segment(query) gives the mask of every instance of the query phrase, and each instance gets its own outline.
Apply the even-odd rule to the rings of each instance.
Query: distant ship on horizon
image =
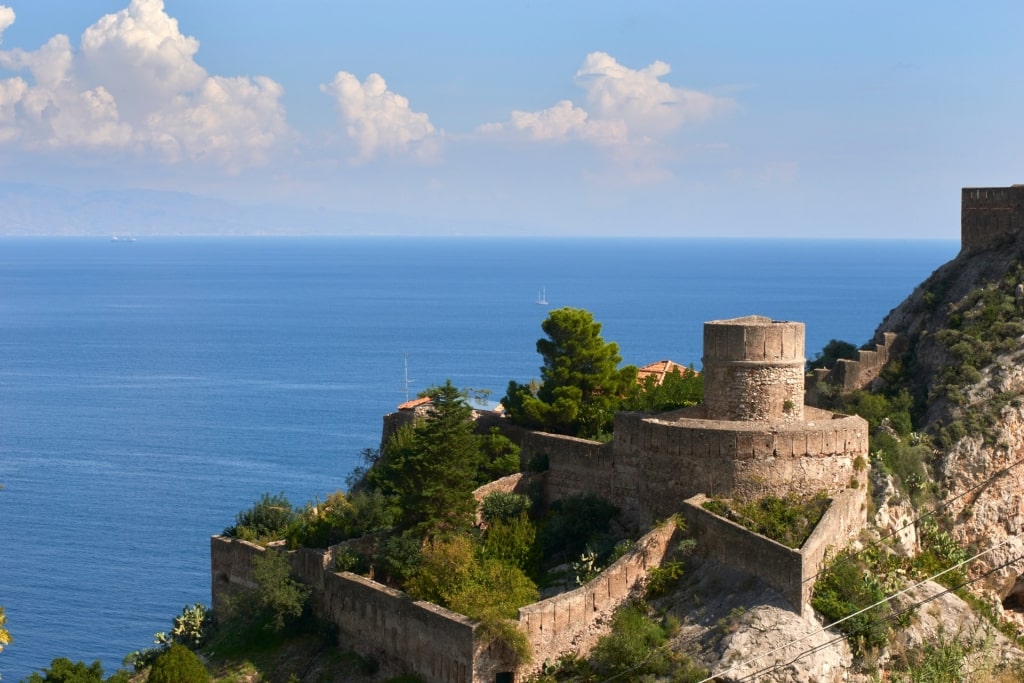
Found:
[[[136,238],[130,235],[124,236],[113,235],[110,241],[115,242],[135,242]]]

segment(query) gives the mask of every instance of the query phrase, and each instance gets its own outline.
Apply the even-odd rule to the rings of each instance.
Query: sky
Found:
[[[332,234],[395,229],[442,234],[589,236],[958,238],[960,188],[1024,183],[1024,4],[1017,0],[982,2],[831,2],[687,1],[436,2],[309,0],[0,0],[0,190],[42,196],[43,190],[70,193],[186,193],[182,201],[213,200],[220,211],[329,217]],[[38,215],[39,201],[19,206],[21,230],[46,234],[53,227]],[[269,231],[302,231],[283,222]]]

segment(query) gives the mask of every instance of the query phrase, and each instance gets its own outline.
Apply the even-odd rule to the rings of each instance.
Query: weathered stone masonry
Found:
[[[306,584],[313,588],[312,604],[317,615],[338,627],[340,645],[375,659],[385,674],[417,673],[428,681],[440,683],[493,683],[499,674],[513,674],[518,681],[538,672],[545,661],[553,661],[567,651],[587,652],[607,630],[612,615],[644,581],[649,570],[660,565],[677,539],[678,530],[671,524],[663,524],[642,537],[631,550],[584,586],[519,609],[518,626],[527,636],[533,655],[532,663],[520,666],[500,644],[489,645],[478,633],[479,623],[431,603],[413,600],[406,594],[350,572],[333,572],[333,550],[301,549],[287,553],[294,572]],[[211,540],[214,607],[234,591],[253,588],[252,568],[254,556],[267,551],[259,545],[215,535]]]
[[[804,327],[801,323],[779,322],[757,316],[705,323],[705,404],[652,416],[623,412],[616,416],[612,443],[604,445],[582,439],[534,433],[522,443],[524,461],[543,452],[550,463],[546,492],[549,502],[575,493],[592,492],[609,499],[625,511],[627,518],[641,526],[679,511],[683,501],[698,494],[749,499],[766,495],[836,493],[848,487],[857,476],[856,459],[868,460],[868,424],[861,417],[838,415],[804,405]],[[763,385],[764,376],[776,378],[777,384]]]
[[[1013,185],[1009,187],[970,188],[962,188],[961,215],[961,249],[972,250],[989,248],[998,245],[1003,239],[1021,232],[1024,228],[1024,185]]]
[[[863,494],[867,481],[858,481],[858,458],[868,459],[866,421],[804,406],[804,325],[753,316],[705,324],[705,405],[657,415],[617,414],[611,444],[513,429],[526,463],[535,455],[548,455],[549,469],[538,481],[548,503],[573,494],[596,493],[621,507],[624,518],[642,529],[682,511],[698,544],[698,552],[757,575],[776,588],[802,613],[827,546],[841,543],[860,528],[864,520]],[[566,652],[586,653],[608,629],[612,612],[642,586],[651,568],[658,567],[677,542],[677,528],[667,523],[648,532],[630,552],[583,587],[519,609],[518,627],[527,635],[534,657],[532,665],[515,665],[509,652],[479,636],[479,625],[462,616],[355,575],[335,572],[333,551],[300,550],[288,553],[294,572],[312,589],[315,612],[338,627],[341,644],[376,659],[385,673],[417,673],[432,683],[486,683],[523,678]],[[703,494],[745,498],[823,491],[831,493],[833,505],[804,548],[795,552],[708,513],[687,499]],[[216,536],[211,541],[214,605],[236,590],[253,587],[252,562],[262,547]],[[532,485],[527,478],[513,476],[484,487],[481,496],[488,490],[519,490]],[[385,420],[385,432],[398,426],[397,419]]]

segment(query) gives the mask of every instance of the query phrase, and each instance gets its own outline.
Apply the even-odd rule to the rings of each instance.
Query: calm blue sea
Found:
[[[136,242],[78,239],[24,240],[0,240],[0,500],[0,597],[14,641],[0,656],[3,680],[16,682],[58,657],[102,661],[109,674],[131,650],[145,648],[186,604],[209,601],[208,541],[264,492],[283,492],[297,505],[341,488],[364,448],[377,446],[382,416],[415,392],[445,379],[501,397],[509,380],[526,381],[539,375],[535,345],[549,307],[585,307],[603,324],[604,339],[618,342],[624,362],[640,365],[666,358],[700,367],[702,322],[751,314],[806,322],[809,356],[833,337],[863,344],[887,312],[959,249],[956,242],[832,241],[389,239],[140,239]],[[542,288],[550,305],[536,303]]]

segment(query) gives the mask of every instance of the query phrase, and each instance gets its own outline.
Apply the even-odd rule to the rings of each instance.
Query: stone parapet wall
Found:
[[[339,642],[364,656],[372,657],[387,675],[417,673],[428,681],[443,683],[492,683],[493,677],[476,679],[474,669],[476,651],[474,622],[461,615],[432,604],[413,600],[407,595],[355,574],[330,572],[324,575],[324,591],[318,602],[320,615],[339,629]]]
[[[295,577],[313,588],[312,603],[316,615],[339,628],[339,645],[374,659],[388,676],[415,672],[431,683],[493,683],[496,673],[516,671],[518,681],[538,672],[544,661],[554,661],[563,653],[588,651],[609,629],[613,612],[645,584],[649,569],[659,566],[670,551],[678,530],[673,523],[665,523],[646,534],[622,557],[581,588],[522,608],[519,612],[518,627],[527,634],[533,653],[532,662],[517,668],[511,655],[501,644],[488,645],[485,639],[477,638],[477,622],[428,602],[414,601],[408,595],[352,573],[331,571],[330,551],[307,549],[287,552]],[[255,556],[267,551],[259,545],[215,535],[211,540],[214,605],[222,604],[233,592],[255,588],[252,571]]]
[[[891,359],[897,358],[903,349],[902,341],[896,333],[886,332],[883,336],[883,341],[868,349],[860,349],[856,360],[840,358],[832,369],[816,369],[806,380],[806,392],[808,403],[813,404],[817,402],[821,384],[828,384],[845,393],[861,389],[868,389],[880,375],[882,370]]]
[[[536,432],[524,445],[524,451],[546,453],[549,463],[545,488],[548,503],[576,494],[594,493],[618,505],[627,521],[641,527],[677,512],[682,501],[699,493],[746,499],[791,493],[811,495],[823,490],[833,493],[844,490],[856,476],[856,458],[868,459],[868,424],[860,417],[838,415],[806,406],[805,418],[810,421],[800,425],[778,424],[770,426],[738,421],[727,422],[704,419],[700,407],[651,417],[629,412],[616,415],[613,444],[607,444]]]
[[[408,595],[354,574],[331,572],[328,551],[303,549],[287,552],[293,571],[300,580],[313,588],[312,599],[314,613],[339,628],[339,646],[375,658],[385,675],[418,674],[431,683],[493,683],[495,673],[515,669],[508,652],[499,647],[490,650],[476,638],[476,623],[465,617],[430,603],[412,600]],[[254,544],[215,535],[211,540],[212,593],[214,606],[223,605],[225,599],[233,593],[255,587],[252,575],[254,558],[267,550]]]
[[[830,506],[802,548],[794,549],[748,530],[742,526],[712,513],[701,506],[709,498],[701,493],[685,501],[682,509],[689,535],[697,541],[697,554],[757,577],[777,591],[802,615],[810,613],[810,601],[815,579],[821,569],[829,548],[842,546],[859,532],[866,520],[866,484],[854,489],[847,489],[833,496]]]
[[[867,498],[870,484],[866,469],[861,473],[857,488],[849,488],[833,496],[832,503],[801,549],[803,559],[801,583],[801,604],[805,606],[809,604],[815,581],[831,551],[844,547],[848,541],[855,539],[867,522]]]
[[[708,498],[701,493],[683,502],[682,514],[686,521],[689,535],[697,541],[696,552],[701,556],[757,577],[777,591],[801,614],[802,596],[801,585],[803,574],[802,559],[799,551],[750,531],[738,524],[705,510],[702,505]]]
[[[997,246],[1013,235],[1019,234],[1024,227],[1024,185],[1015,185],[1008,187],[976,188],[963,188],[961,204],[961,247],[965,250],[979,250]]]
[[[587,653],[602,636],[610,632],[610,622],[614,611],[645,585],[649,570],[660,565],[678,540],[678,530],[672,521],[659,526],[641,538],[630,551],[582,587],[519,609],[519,626],[527,634],[533,653],[532,663],[519,669],[517,680],[539,673],[544,662],[554,662],[564,653]]]

